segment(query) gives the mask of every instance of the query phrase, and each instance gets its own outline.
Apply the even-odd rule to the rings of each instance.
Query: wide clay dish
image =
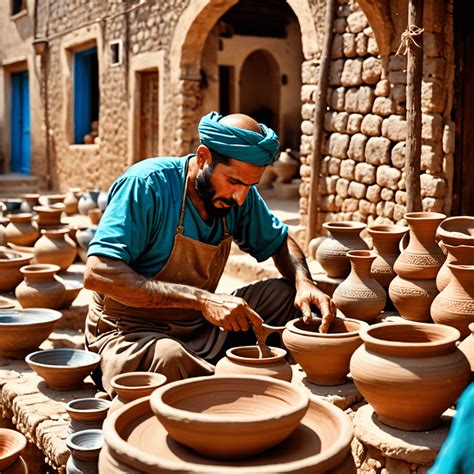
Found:
[[[55,326],[62,316],[60,312],[53,310],[38,308],[32,308],[28,309],[10,309],[0,310],[0,355],[3,356],[17,358],[23,358],[32,351],[36,350],[43,341],[48,338]]]
[[[156,390],[150,397],[150,405],[153,411],[172,437],[202,454],[219,459],[234,459],[252,456],[272,447],[290,435],[306,412],[309,402],[309,396],[305,388],[272,378],[260,376],[222,377],[198,377],[171,383]]]
[[[292,434],[282,443],[256,457],[234,461],[224,461],[214,460],[203,456],[173,440],[164,427],[151,411],[148,398],[142,398],[123,407],[105,420],[104,428],[105,442],[100,456],[99,465],[100,472],[133,473],[174,473],[178,472],[195,473],[240,473],[249,474],[270,473],[274,474],[285,473],[310,473],[335,472],[347,474],[355,472],[352,457],[350,453],[350,445],[353,435],[353,428],[344,412],[329,403],[312,397],[307,412]],[[349,458],[349,465],[344,463]]]
[[[78,388],[82,385],[84,378],[90,374],[100,362],[101,356],[96,353],[78,349],[50,349],[31,353],[25,359],[28,364],[37,374],[43,378],[50,388],[57,390],[73,390]]]
[[[26,447],[27,442],[24,435],[12,429],[0,428],[0,472],[2,472],[15,463],[19,457],[21,453]]]

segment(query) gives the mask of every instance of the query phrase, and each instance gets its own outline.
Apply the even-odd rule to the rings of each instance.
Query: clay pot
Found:
[[[77,187],[70,187],[64,198],[65,211],[67,215],[73,215],[78,213],[78,203],[80,198],[82,194],[81,188]]]
[[[49,206],[34,206],[33,209],[37,213],[38,217],[38,224],[40,229],[47,228],[61,227],[61,217],[64,210],[64,204],[59,203]]]
[[[437,230],[437,235],[445,244],[452,245],[465,245],[474,246],[474,217],[470,216],[454,216],[446,219],[440,224]]]
[[[109,400],[98,399],[94,398],[82,398],[72,400],[65,404],[65,408],[71,419],[68,429],[68,434],[69,434],[88,429],[102,429],[102,424],[106,417],[111,404]]]
[[[59,309],[65,295],[65,289],[64,285],[55,279],[55,274],[60,269],[58,265],[50,264],[37,264],[23,266],[20,270],[25,280],[19,284],[15,290],[15,296],[23,308],[40,308]]]
[[[22,253],[17,251],[13,251],[5,247],[0,247],[0,292],[9,292],[15,289],[16,286],[22,281],[23,277],[20,268],[30,263],[34,255],[29,253]]]
[[[59,265],[61,270],[65,270],[72,264],[75,259],[77,254],[76,245],[69,236],[69,228],[63,228],[61,229],[52,229],[48,230],[44,229],[41,231],[42,237],[38,240],[34,246],[35,258],[38,263],[49,263]]]
[[[260,349],[256,346],[241,346],[228,349],[225,357],[218,361],[215,370],[215,375],[263,375],[290,382],[292,378],[292,370],[290,365],[285,359],[287,352],[283,349],[275,347],[269,347],[271,353],[260,358]]]
[[[6,227],[4,235],[5,242],[10,242],[17,245],[24,246],[30,246],[34,244],[40,235],[38,224],[32,221],[33,217],[32,213],[21,213],[17,214],[9,214],[10,223]]]
[[[108,192],[104,191],[101,191],[98,196],[97,201],[98,208],[103,212],[106,209],[107,205],[108,196]]]
[[[237,459],[253,456],[280,443],[294,431],[308,408],[309,398],[306,388],[272,378],[259,376],[231,377],[206,376],[177,381],[159,388],[150,396],[150,407],[173,439],[207,456],[219,459]]]
[[[360,329],[367,326],[366,322],[351,319],[337,317],[331,324],[328,333],[319,333],[321,318],[316,318],[309,324],[304,323],[300,318],[288,322],[283,333],[283,342],[293,357],[303,370],[311,382],[320,385],[339,385],[346,382],[346,377],[349,372],[349,362],[354,351],[362,342],[359,336]]]
[[[312,397],[307,412],[294,432],[281,444],[274,449],[263,452],[257,457],[250,458],[238,463],[215,460],[205,457],[174,441],[157,418],[152,413],[148,399],[139,399],[122,408],[107,418],[104,424],[104,445],[99,458],[100,472],[120,474],[141,473],[174,473],[179,472],[209,474],[257,474],[267,473],[278,474],[284,473],[301,474],[329,472],[334,473],[355,473],[354,462],[350,453],[350,445],[353,435],[352,425],[343,411],[328,402]],[[260,436],[265,437],[266,432]]]
[[[354,352],[350,365],[350,372],[357,388],[374,409],[382,423],[399,429],[413,431],[430,430],[438,425],[442,413],[454,403],[469,381],[470,369],[467,360],[455,344],[459,337],[459,331],[448,326],[419,323],[415,324],[380,323],[361,330],[360,335],[365,344]]]
[[[101,189],[88,189],[80,198],[78,204],[78,209],[81,214],[87,216],[90,209],[94,209],[98,207],[98,197],[100,193]]]
[[[349,275],[334,291],[332,298],[336,305],[346,317],[367,321],[374,321],[386,305],[386,294],[383,288],[371,275],[371,266],[376,257],[376,253],[366,250],[354,250],[346,252],[351,264],[351,271]]]
[[[20,309],[4,310],[0,311],[0,355],[12,358],[23,358],[31,352],[37,350],[40,344],[47,339],[62,316],[60,312],[52,310],[35,308],[36,309]]]
[[[286,183],[290,183],[295,176],[300,166],[300,162],[292,157],[287,150],[281,152],[278,159],[273,163],[272,169],[277,176],[277,182]]]
[[[103,432],[99,429],[89,429],[70,434],[66,440],[66,445],[71,454],[66,465],[66,474],[98,474],[98,462],[99,454],[103,444]]]
[[[154,390],[166,383],[167,379],[165,375],[159,373],[149,372],[128,372],[114,376],[111,380],[111,386],[118,395],[113,399],[109,410],[109,414],[126,404],[136,399],[151,395]]]
[[[65,288],[65,293],[64,298],[61,304],[60,309],[67,308],[71,305],[84,287],[82,281],[76,277],[68,275],[68,271],[59,275],[57,275],[56,278],[59,282],[63,284]]]
[[[20,213],[21,211],[21,206],[23,202],[23,200],[18,198],[5,198],[0,201],[4,203],[5,208],[5,212],[8,214],[13,214]]]
[[[462,340],[470,333],[468,327],[470,323],[474,322],[474,265],[469,265],[447,264],[452,274],[448,284],[435,298],[431,306],[431,317],[437,323],[455,327],[460,331]]]
[[[60,203],[63,203],[65,196],[66,195],[61,193],[57,193],[55,194],[48,194],[42,195],[39,197],[39,201],[40,205],[47,206],[49,206]]]
[[[51,349],[34,352],[28,355],[25,360],[28,364],[47,384],[51,389],[62,391],[74,390],[80,388],[83,383],[85,377],[89,375],[96,368],[100,361],[101,356],[93,352],[77,349]]]
[[[451,277],[451,273],[448,264],[453,263],[465,265],[474,265],[474,246],[458,245],[454,246],[443,243],[443,246],[447,252],[447,258],[439,271],[436,278],[436,284],[438,291],[442,291],[447,285]]]
[[[78,245],[78,253],[81,260],[85,263],[87,262],[87,252],[90,241],[92,240],[97,230],[97,227],[90,227],[88,228],[81,228],[77,230],[76,234],[76,238]]]
[[[432,303],[438,293],[436,286],[436,282],[434,279],[420,280],[416,279],[410,280],[398,276],[390,283],[389,290],[389,296],[401,317],[412,321],[425,322],[431,321],[430,310]]]
[[[33,207],[37,205],[39,205],[39,197],[41,196],[37,193],[27,193],[23,194],[20,194],[20,198],[24,199],[20,207],[21,212],[26,213],[33,213]]]
[[[371,275],[381,284],[384,289],[388,289],[390,283],[396,275],[393,269],[394,264],[400,253],[399,247],[401,239],[406,235],[409,230],[408,227],[392,225],[375,225],[367,229],[368,234],[372,237],[374,250],[378,255],[372,264],[371,269]]]
[[[103,211],[98,208],[94,208],[96,209],[90,209],[88,212],[88,216],[92,225],[98,225],[102,216],[103,212]]]
[[[342,222],[332,223],[334,222],[323,223],[322,226],[327,230],[329,234],[328,238],[324,239],[318,247],[316,253],[316,258],[326,272],[329,277],[336,278],[346,278],[350,272],[350,261],[346,254],[350,250],[368,250],[368,244],[360,237],[360,233],[367,225],[359,222],[349,222]]]
[[[415,279],[435,279],[438,272],[446,258],[441,249],[435,240],[437,226],[447,217],[443,214],[434,212],[411,212],[404,215],[410,228],[410,238],[408,246],[401,253],[394,265],[395,272],[402,278]]]
[[[24,435],[12,429],[0,428],[0,472],[4,472],[15,464],[19,458],[21,453],[26,447],[27,441]]]
[[[474,322],[469,325],[470,334],[471,333],[468,337],[464,339],[458,347],[464,354],[469,362],[471,370],[471,380],[474,380]]]

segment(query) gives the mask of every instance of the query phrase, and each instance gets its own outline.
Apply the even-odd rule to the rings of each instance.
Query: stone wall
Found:
[[[338,0],[337,14],[333,26],[334,31],[326,112],[324,119],[325,138],[322,148],[319,194],[320,223],[327,221],[356,220],[369,223],[392,223],[400,221],[406,211],[406,194],[404,169],[406,130],[406,56],[395,54],[400,35],[395,38],[393,52],[387,57],[380,57],[374,34],[358,4],[348,0]],[[422,139],[421,168],[422,204],[425,211],[450,212],[454,142],[454,126],[450,119],[453,73],[452,44],[452,4],[434,0],[425,3],[423,80],[422,87]],[[313,135],[314,99],[318,80],[319,68],[308,62],[303,65],[302,110],[302,134],[301,142],[302,164],[301,172],[302,178],[300,207],[303,225],[307,222],[308,197],[311,174],[310,160]]]

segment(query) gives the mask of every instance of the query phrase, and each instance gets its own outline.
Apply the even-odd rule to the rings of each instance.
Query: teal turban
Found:
[[[214,111],[202,117],[198,128],[200,139],[202,144],[222,155],[257,166],[267,166],[272,164],[276,159],[278,154],[279,144],[278,136],[272,129],[263,124],[259,124],[263,134],[252,131],[236,127],[227,126],[220,123],[222,115]]]

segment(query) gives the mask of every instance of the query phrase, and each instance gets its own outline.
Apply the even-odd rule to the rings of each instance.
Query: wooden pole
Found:
[[[326,0],[326,11],[324,31],[324,38],[320,62],[320,70],[315,102],[314,125],[311,159],[311,170],[310,185],[308,203],[308,224],[306,238],[306,249],[312,238],[316,236],[318,231],[318,217],[319,181],[321,154],[321,147],[324,134],[324,116],[327,105],[327,93],[331,60],[331,53],[333,38],[333,24],[335,16],[337,0]]]
[[[407,212],[422,211],[420,178],[421,146],[421,130],[422,122],[421,99],[421,88],[423,68],[423,33],[417,35],[413,38],[416,44],[412,41],[407,41],[408,48],[407,69],[407,131],[405,171],[406,175],[407,207]],[[423,0],[409,0],[408,23],[409,28],[415,26],[419,28],[423,28]]]

